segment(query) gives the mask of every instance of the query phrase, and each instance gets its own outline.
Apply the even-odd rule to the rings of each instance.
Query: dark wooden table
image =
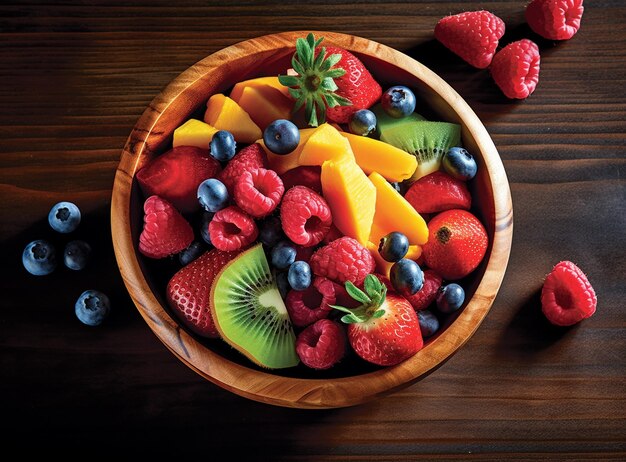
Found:
[[[42,2],[3,2],[0,8],[0,256],[2,307],[0,314],[0,440],[4,453],[60,455],[195,455],[210,460],[626,460],[626,139],[626,27],[626,6],[622,0],[587,2],[581,30],[572,40],[560,44],[538,39],[524,23],[524,1],[474,2],[308,2],[218,2],[94,1]],[[466,99],[485,124],[501,154],[511,184],[515,221],[513,245],[508,271],[493,308],[475,335],[447,364],[422,381],[391,396],[357,407],[323,411],[306,411],[274,407],[243,399],[206,381],[176,359],[146,326],[131,302],[118,271],[112,249],[109,222],[111,188],[120,152],[133,125],[154,96],[184,69],[222,47],[262,34],[295,29],[331,30],[363,36],[402,50],[440,74]],[[507,23],[503,44],[526,36],[540,44],[542,59],[539,87],[527,101],[515,102],[503,97],[486,72],[471,68],[432,39],[434,24],[445,14],[487,7]],[[21,249],[34,238],[50,238],[60,246],[65,238],[50,231],[46,219],[49,208],[58,200],[74,200],[85,214],[78,234],[96,249],[91,266],[81,273],[62,268],[46,278],[30,276],[21,265]],[[561,259],[574,260],[586,271],[599,296],[597,314],[574,328],[551,328],[540,314],[539,292],[545,274]],[[106,325],[89,329],[74,317],[73,302],[87,287],[102,290],[112,298],[113,314]]]

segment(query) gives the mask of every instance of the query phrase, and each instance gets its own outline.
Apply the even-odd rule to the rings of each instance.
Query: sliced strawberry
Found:
[[[545,279],[542,289],[541,295],[542,311],[549,321],[553,324],[561,326],[569,326],[593,315],[596,310],[597,302],[596,294],[588,279],[581,269],[570,261],[560,261],[552,270]]]
[[[192,146],[178,146],[157,157],[137,172],[136,177],[141,188],[146,196],[157,195],[168,201],[182,213],[189,213],[198,210],[200,206],[197,197],[197,190],[200,183],[206,179],[216,177],[221,171],[220,163],[210,155],[208,150]]]
[[[420,214],[431,213],[437,213],[451,209],[461,209],[468,210],[471,206],[471,195],[465,183],[440,170],[423,177],[414,182],[406,193],[405,198]]]
[[[193,229],[181,214],[167,201],[157,196],[151,196],[144,202],[144,224],[142,232],[139,239],[139,252],[150,258],[159,259],[178,253],[188,247],[193,240],[194,236]]]

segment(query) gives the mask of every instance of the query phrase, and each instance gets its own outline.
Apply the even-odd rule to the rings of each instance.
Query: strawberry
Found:
[[[237,255],[239,251],[226,252],[214,249],[205,253],[189,264],[178,271],[168,282],[166,293],[167,302],[174,312],[189,329],[202,336],[216,339],[219,335],[212,318],[209,305],[209,296],[212,282],[221,269]]]
[[[372,273],[365,278],[364,291],[357,288],[354,284],[347,282],[345,286],[350,296],[362,303],[359,307],[352,309],[334,305],[333,308],[348,313],[341,318],[342,322],[348,324],[348,336],[349,342],[356,354],[366,361],[382,366],[393,366],[415,355],[423,347],[423,341],[416,312],[406,299],[396,294],[388,293],[385,285]]]
[[[480,263],[485,255],[488,242],[488,236],[481,222],[472,213],[465,210],[455,209],[442,212],[431,219],[428,224],[429,236],[427,243],[423,247],[423,253],[426,266],[434,270],[447,280],[455,280],[463,278],[473,271]]]
[[[157,195],[168,201],[182,213],[190,213],[199,209],[200,205],[197,199],[197,190],[200,183],[206,179],[216,177],[221,171],[220,163],[210,155],[208,150],[192,146],[178,146],[157,157],[137,172],[136,177],[141,188],[146,196]]]
[[[359,59],[347,50],[336,47],[318,48],[324,38],[316,39],[311,32],[306,38],[299,38],[296,43],[296,51],[292,60],[292,65],[296,75],[281,75],[278,80],[288,88],[291,95],[295,100],[294,113],[304,106],[306,120],[310,126],[316,127],[327,119],[337,123],[347,123],[351,114],[360,109],[369,108],[381,98],[382,88]]]
[[[525,13],[526,20],[530,28],[536,33],[544,38],[552,40],[567,40],[574,36],[580,27],[582,16],[584,11],[583,0],[533,0],[526,6]]]
[[[504,35],[505,25],[502,19],[487,11],[471,11],[445,17],[440,20],[435,27],[434,34],[436,39],[449,49],[471,65],[480,69],[487,68],[490,64],[498,45],[500,38]]]
[[[414,182],[405,194],[405,198],[420,214],[431,213],[437,213],[445,210],[454,209],[469,209],[471,205],[471,195],[465,183],[440,170],[423,177]]]
[[[155,195],[148,198],[144,204],[144,226],[139,238],[139,252],[150,258],[159,259],[179,252],[187,248],[193,240],[194,234],[192,227],[178,211],[167,201]]]

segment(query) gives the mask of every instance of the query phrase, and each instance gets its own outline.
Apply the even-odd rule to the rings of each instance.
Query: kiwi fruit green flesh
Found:
[[[296,339],[288,313],[268,264],[262,244],[257,244],[237,256],[222,269],[215,279],[211,289],[210,302],[212,317],[221,336],[225,341],[252,361],[262,367],[272,369],[286,368],[295,366],[300,362],[295,347]]]
[[[416,120],[409,117],[391,120],[383,126],[380,132],[380,140],[384,141],[413,155],[417,158],[418,165],[415,172],[408,181],[412,182],[435,171],[440,168],[442,158],[449,148],[455,146],[461,146],[461,129],[460,125],[452,123],[420,120]]]
[[[380,138],[381,133],[385,131],[389,126],[392,126],[400,122],[403,123],[410,123],[410,121],[419,121],[426,120],[424,116],[416,112],[402,118],[395,118],[386,113],[382,107],[383,106],[379,103],[371,108],[376,116],[377,122],[376,131],[376,135]]]

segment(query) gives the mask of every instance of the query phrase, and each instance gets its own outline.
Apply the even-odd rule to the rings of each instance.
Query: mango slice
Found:
[[[208,149],[213,136],[218,130],[212,126],[202,121],[195,119],[189,119],[182,125],[175,129],[173,136],[173,147],[182,146],[194,146],[205,149]]]
[[[325,161],[332,160],[339,160],[344,158],[354,162],[354,155],[348,141],[341,134],[337,129],[328,123],[324,123],[314,130],[301,152],[299,161],[300,165],[316,165],[321,166]]]
[[[241,98],[244,88],[249,87],[253,87],[257,88],[262,87],[270,87],[279,90],[286,98],[291,98],[288,88],[280,83],[277,76],[271,76],[267,77],[262,77],[250,79],[243,81],[241,81],[235,84],[229,96],[234,100],[237,101]]]
[[[248,144],[254,143],[258,139],[262,137],[261,129],[254,122],[246,111],[230,98],[222,94],[213,94],[207,102],[207,107],[204,116],[204,121],[218,130],[227,130],[231,132],[237,142]]]
[[[365,247],[369,238],[376,205],[376,188],[355,162],[349,159],[344,158],[337,161],[331,160],[322,163],[321,180],[323,194],[331,210],[334,224],[344,235],[354,238]]]
[[[340,132],[340,134],[348,139],[355,158],[357,163],[363,170],[368,175],[373,172],[377,172],[389,181],[396,182],[402,181],[411,177],[418,165],[416,157],[394,146],[376,139],[345,132]]]
[[[271,123],[278,119],[290,119],[293,106],[293,101],[285,96],[278,90],[269,86],[245,86],[238,99],[234,99],[250,116],[255,123],[263,130]]]
[[[369,240],[375,243],[379,242],[381,237],[393,231],[397,231],[406,235],[410,244],[424,245],[428,239],[428,228],[426,222],[422,217],[401,194],[396,191],[380,174],[374,172],[369,175],[369,179],[376,190],[376,204],[375,209],[374,224],[371,228],[375,234],[369,236]]]
[[[315,130],[314,128],[300,129],[300,141],[295,150],[285,155],[278,155],[269,150],[262,139],[256,141],[262,146],[266,153],[268,161],[269,168],[275,171],[280,175],[290,170],[300,166],[299,161],[300,155],[306,143]]]

